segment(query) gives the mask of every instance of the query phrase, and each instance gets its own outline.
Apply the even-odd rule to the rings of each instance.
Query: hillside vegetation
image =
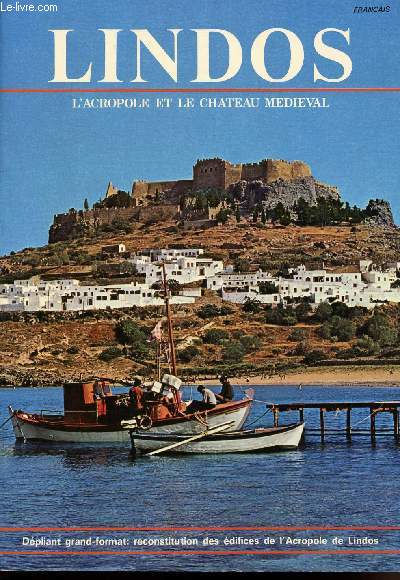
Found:
[[[263,307],[255,303],[239,306],[226,303],[215,293],[206,290],[204,296],[193,305],[176,308],[174,319],[180,373],[184,376],[214,376],[224,368],[230,374],[257,373],[278,375],[292,369],[319,364],[334,364],[375,361],[380,363],[400,359],[399,325],[400,308],[390,304],[373,312],[334,306],[323,305],[314,313],[304,304],[282,310]],[[125,259],[101,260],[101,246],[109,243],[123,242],[129,251],[134,252],[145,248],[175,246],[204,248],[209,255],[234,264],[238,270],[244,270],[252,264],[258,264],[262,269],[274,272],[299,264],[330,267],[355,264],[362,258],[371,258],[378,264],[397,260],[400,247],[399,231],[367,226],[304,227],[264,225],[250,221],[239,223],[230,223],[206,230],[184,232],[172,223],[139,225],[131,233],[105,233],[98,237],[25,250],[0,259],[1,281],[34,275],[49,277],[78,276],[83,280],[132,280],[134,275]],[[145,339],[162,314],[162,308],[148,308],[135,310],[88,313],[43,313],[12,316],[3,314],[0,323],[0,381],[4,384],[59,384],[67,380],[91,376],[110,376],[116,379],[127,379],[137,372],[152,374],[155,354]]]

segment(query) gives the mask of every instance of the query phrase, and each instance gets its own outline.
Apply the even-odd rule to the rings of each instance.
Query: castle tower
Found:
[[[309,166],[303,162],[266,159],[256,163],[234,164],[219,158],[197,160],[193,168],[193,186],[194,190],[198,190],[212,188],[225,190],[232,184],[238,181],[243,180],[249,181],[260,180],[267,184],[275,181],[279,179],[286,181],[292,181],[301,178],[311,176],[311,171]]]
[[[118,188],[113,185],[111,181],[110,181],[107,188],[105,196],[107,198],[117,194],[118,192]]]

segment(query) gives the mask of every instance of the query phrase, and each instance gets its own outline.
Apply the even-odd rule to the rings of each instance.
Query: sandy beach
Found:
[[[375,387],[380,385],[385,387],[390,386],[396,387],[400,385],[400,368],[395,366],[380,366],[362,367],[350,366],[348,367],[322,367],[308,368],[303,371],[290,373],[281,376],[277,375],[270,377],[264,375],[252,376],[232,377],[231,380],[232,385],[249,385],[253,386],[276,385],[336,385],[345,386],[370,385]],[[219,385],[218,380],[212,379],[201,381],[202,383],[212,385]]]

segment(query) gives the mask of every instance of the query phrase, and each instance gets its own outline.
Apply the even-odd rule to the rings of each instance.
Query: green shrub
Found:
[[[245,353],[247,354],[256,350],[260,348],[261,346],[261,340],[258,336],[254,335],[242,335],[239,339],[239,341],[243,348]]]
[[[300,321],[306,321],[309,317],[310,312],[312,311],[312,307],[311,306],[308,302],[304,301],[302,301],[296,308],[295,310],[297,318]]]
[[[281,305],[279,305],[275,308],[270,308],[266,310],[265,321],[270,324],[273,324],[285,326],[293,326],[298,322],[295,309],[291,306],[284,307]]]
[[[381,345],[379,346],[391,346],[396,342],[397,338],[397,334],[394,329],[390,325],[387,317],[381,314],[376,313],[364,324],[361,330],[368,336]]]
[[[352,348],[344,350],[338,352],[337,358],[354,358],[362,356],[372,356],[380,354],[381,350],[379,344],[369,337],[365,336],[358,340]]]
[[[345,303],[336,301],[331,304],[332,312],[333,315],[338,316],[342,318],[349,318],[350,314],[350,310],[351,310]]]
[[[251,262],[248,258],[237,257],[234,262],[234,268],[236,272],[248,272],[250,268],[251,264]]]
[[[24,257],[22,260],[22,264],[31,266],[32,267],[36,267],[40,265],[41,264],[41,260],[40,256],[36,255],[30,255],[32,256]]]
[[[333,316],[331,320],[324,322],[318,330],[318,334],[323,338],[328,339],[332,338],[337,337],[338,340],[342,342],[351,340],[354,336],[356,328],[354,324],[350,320],[337,316]]]
[[[178,358],[180,362],[186,363],[190,362],[195,357],[200,354],[200,351],[196,346],[192,345],[182,350],[178,351]]]
[[[230,333],[224,329],[220,329],[216,328],[217,329],[209,329],[204,333],[203,338],[203,342],[207,344],[222,344],[223,341],[229,339]]]
[[[149,349],[149,344],[147,341],[148,337],[146,332],[132,320],[126,319],[118,323],[116,328],[117,338],[122,344],[130,346],[130,351],[133,356],[139,360],[147,356]]]
[[[348,317],[353,320],[357,318],[361,318],[362,317],[366,314],[368,310],[366,307],[356,306],[354,307],[349,308],[348,313]]]
[[[296,328],[288,335],[288,340],[294,342],[300,342],[305,340],[306,338],[306,333],[303,329],[297,328]]]
[[[59,251],[55,253],[51,257],[50,255],[47,261],[49,265],[60,266],[69,264],[70,260],[68,253],[65,251]]]
[[[77,346],[73,345],[67,349],[67,353],[72,355],[80,353],[79,352],[79,348]]]
[[[328,340],[329,339],[332,337],[331,330],[331,324],[328,322],[324,322],[319,328],[317,331],[317,333],[320,337]]]
[[[329,320],[332,317],[333,313],[332,307],[329,303],[325,302],[321,302],[318,306],[315,312],[314,316],[317,321],[322,322]]]
[[[362,355],[371,356],[380,354],[380,348],[379,343],[375,342],[372,338],[368,336],[364,336],[357,341],[354,348],[358,349]]]
[[[225,343],[222,355],[223,361],[228,362],[241,362],[245,354],[245,350],[243,346],[239,340],[236,340]]]
[[[307,352],[304,357],[303,362],[308,365],[311,365],[316,363],[326,358],[326,354],[324,351],[317,349]]]
[[[331,322],[331,336],[337,336],[339,341],[347,341],[351,340],[354,336],[356,328],[354,324],[349,320],[342,318],[338,316],[333,316]]]
[[[247,297],[243,305],[243,310],[244,312],[253,313],[257,313],[261,311],[262,310],[262,306],[260,301],[256,299],[252,299]]]
[[[281,325],[286,326],[293,326],[298,323],[297,317],[293,314],[287,314],[281,318]]]
[[[203,306],[196,312],[198,316],[203,319],[212,318],[220,315],[220,311],[218,307],[215,305],[211,304],[207,304]]]
[[[225,316],[230,314],[234,311],[230,307],[226,306],[221,306],[221,308],[215,305],[211,304],[206,304],[200,308],[197,312],[198,316],[203,319],[213,318],[219,316]]]
[[[215,220],[216,218],[216,221],[222,224],[225,224],[227,221],[231,212],[227,209],[221,209],[217,214]]]
[[[272,282],[268,281],[261,281],[259,285],[259,290],[260,294],[266,295],[269,294],[273,294],[278,293],[279,289],[277,285]]]
[[[122,352],[120,348],[113,346],[102,351],[99,356],[99,359],[103,361],[108,362],[112,360],[121,356],[122,356]]]

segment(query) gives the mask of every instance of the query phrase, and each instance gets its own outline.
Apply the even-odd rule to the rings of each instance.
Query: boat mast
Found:
[[[162,380],[161,379],[161,343],[157,341],[157,353],[156,357],[157,367],[157,373],[158,381]]]
[[[166,309],[167,322],[168,326],[168,334],[170,354],[170,358],[172,371],[173,375],[176,375],[176,360],[175,347],[173,337],[172,321],[171,317],[170,300],[170,293],[167,281],[165,263],[163,263],[162,266],[163,279],[164,293],[164,297]]]

